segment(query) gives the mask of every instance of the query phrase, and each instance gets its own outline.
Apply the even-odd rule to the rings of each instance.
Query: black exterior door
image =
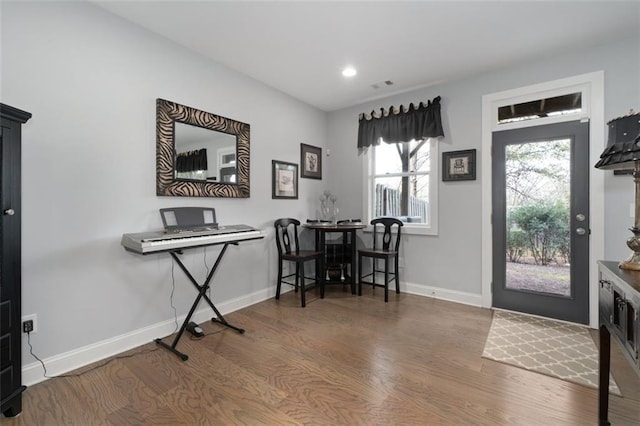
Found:
[[[576,121],[495,132],[492,139],[493,215],[493,271],[492,294],[494,307],[527,313],[579,323],[588,324],[589,316],[589,123]]]

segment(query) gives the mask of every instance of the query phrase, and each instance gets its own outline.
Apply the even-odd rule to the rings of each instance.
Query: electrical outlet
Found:
[[[32,334],[37,332],[37,316],[38,315],[34,314],[33,315],[23,316],[22,319],[22,327],[23,333],[27,333],[28,331],[31,335]],[[30,328],[29,326],[30,323]]]

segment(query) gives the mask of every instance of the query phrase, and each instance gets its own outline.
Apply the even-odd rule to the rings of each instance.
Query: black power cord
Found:
[[[159,348],[148,349],[128,355],[124,355],[113,357],[100,364],[79,373],[63,374],[53,376],[49,376],[44,362],[33,352],[33,347],[30,341],[30,336],[31,332],[27,332],[27,342],[30,349],[30,354],[41,364],[44,371],[43,377],[51,379],[57,378],[74,377],[79,377],[87,373],[107,365],[115,360],[134,357],[143,354],[153,352],[158,350]]]
[[[63,374],[53,376],[49,376],[44,361],[37,356],[33,351],[33,347],[30,341],[31,330],[27,334],[27,342],[29,347],[29,351],[32,357],[36,359],[42,366],[44,372],[43,377],[51,379],[60,378],[79,377],[87,373],[107,365],[115,360],[129,358],[144,354],[153,352],[158,350],[159,348],[148,349],[131,354],[112,357],[100,364],[79,373]],[[175,267],[175,262],[172,258],[171,269],[172,287],[170,295],[170,305],[174,312],[174,319],[175,327],[172,333],[160,339],[163,339],[176,333],[180,327],[177,318],[177,310],[173,302],[173,298],[175,290],[175,277],[174,273]],[[209,335],[215,335],[225,330],[220,330],[213,333],[205,334],[203,332],[195,333],[190,330],[191,340],[200,340]],[[209,269],[206,257],[206,247],[204,253],[204,262],[208,277]],[[194,323],[193,329],[198,326]]]
[[[177,310],[173,303],[173,298],[175,290],[175,278],[174,273],[175,265],[175,261],[172,257],[171,267],[172,289],[171,288],[170,299],[170,305],[174,312],[174,316],[175,328],[172,334],[173,334],[178,331],[179,326],[177,318]]]

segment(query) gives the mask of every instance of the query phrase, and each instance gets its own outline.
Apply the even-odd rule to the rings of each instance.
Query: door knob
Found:
[[[584,214],[577,214],[576,216],[576,220],[581,222],[585,220],[586,218]]]
[[[580,227],[576,229],[576,233],[579,235],[585,235],[586,233],[586,232],[585,228]]]
[[[13,209],[9,208],[9,209],[4,210],[3,214],[5,215],[12,216],[16,213],[15,212]]]

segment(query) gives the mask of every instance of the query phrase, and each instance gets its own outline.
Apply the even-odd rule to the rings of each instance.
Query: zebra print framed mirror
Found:
[[[164,196],[248,198],[250,194],[249,169],[250,165],[250,125],[173,102],[157,98],[156,103],[156,195]]]

